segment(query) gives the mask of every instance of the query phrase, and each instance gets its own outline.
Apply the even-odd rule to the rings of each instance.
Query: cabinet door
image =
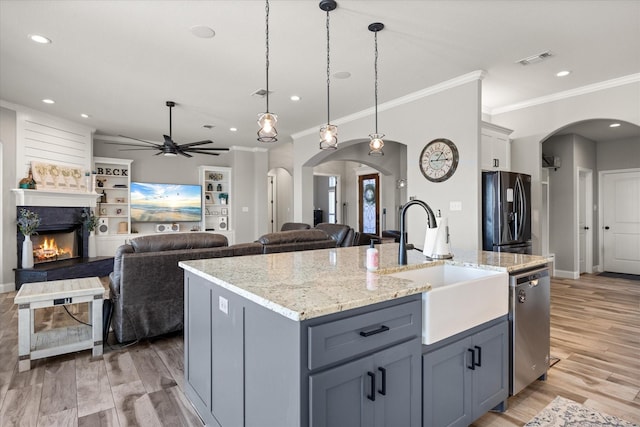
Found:
[[[508,322],[504,321],[500,324],[479,332],[473,336],[473,347],[476,353],[476,362],[480,363],[473,372],[473,414],[475,419],[493,408],[508,398],[508,369],[509,365],[508,356]]]
[[[511,155],[510,151],[510,140],[508,136],[498,132],[486,129],[482,129],[481,138],[481,153],[480,157],[481,161],[481,169],[486,170],[510,170],[510,159]]]
[[[419,427],[421,423],[421,357],[420,352],[421,340],[417,338],[408,342],[393,347],[375,354],[374,359],[376,374],[376,392],[375,425],[379,427]]]
[[[423,355],[423,427],[460,426],[467,426],[472,422],[471,405],[471,391],[472,371],[467,366],[472,362],[469,350],[471,343],[471,338],[466,338],[431,352]]]
[[[376,374],[372,355],[337,367],[321,373],[309,376],[310,397],[309,427],[369,427],[374,426],[374,406],[376,402],[371,399],[377,399],[377,391],[372,387]]]
[[[243,403],[244,395],[244,326],[243,307],[239,300],[217,286],[212,289],[211,312],[211,379],[212,377],[211,388],[212,399],[211,412],[222,426],[244,426],[244,407]]]
[[[185,325],[185,380],[198,396],[188,396],[197,399],[211,412],[211,329],[212,325],[211,318],[211,290],[204,280],[194,275],[186,274],[185,279],[185,306],[184,310],[186,314]]]

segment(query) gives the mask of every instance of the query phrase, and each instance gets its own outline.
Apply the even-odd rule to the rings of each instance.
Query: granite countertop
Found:
[[[363,246],[270,254],[185,261],[178,263],[181,267],[239,295],[295,321],[299,321],[429,291],[431,285],[393,277],[386,274],[411,269],[422,268],[445,263],[511,272],[545,264],[551,260],[538,256],[478,251],[455,251],[453,260],[428,261],[418,250],[408,250],[408,266],[398,266],[398,243],[389,243],[375,246],[380,250],[380,269],[376,272],[368,272],[365,267],[366,252],[367,246]]]

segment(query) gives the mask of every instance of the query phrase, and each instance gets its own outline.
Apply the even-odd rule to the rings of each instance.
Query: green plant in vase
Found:
[[[228,204],[228,193],[220,193],[218,196],[221,205],[222,204]]]
[[[94,215],[94,214],[91,210],[87,209],[85,209],[82,213],[81,215],[84,226],[86,227],[89,232],[92,232],[97,228],[98,224],[98,217]]]

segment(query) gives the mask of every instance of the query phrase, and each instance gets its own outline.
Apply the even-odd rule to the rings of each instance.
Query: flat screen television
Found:
[[[202,216],[201,185],[132,182],[130,191],[131,217],[132,222],[200,222]]]

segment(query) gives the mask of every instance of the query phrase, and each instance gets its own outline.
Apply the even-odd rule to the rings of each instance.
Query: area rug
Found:
[[[640,281],[640,275],[629,274],[623,273],[607,272],[603,272],[598,274],[598,276],[611,278],[615,278]]]
[[[538,414],[523,427],[640,427],[636,424],[594,410],[571,400],[558,396]]]

